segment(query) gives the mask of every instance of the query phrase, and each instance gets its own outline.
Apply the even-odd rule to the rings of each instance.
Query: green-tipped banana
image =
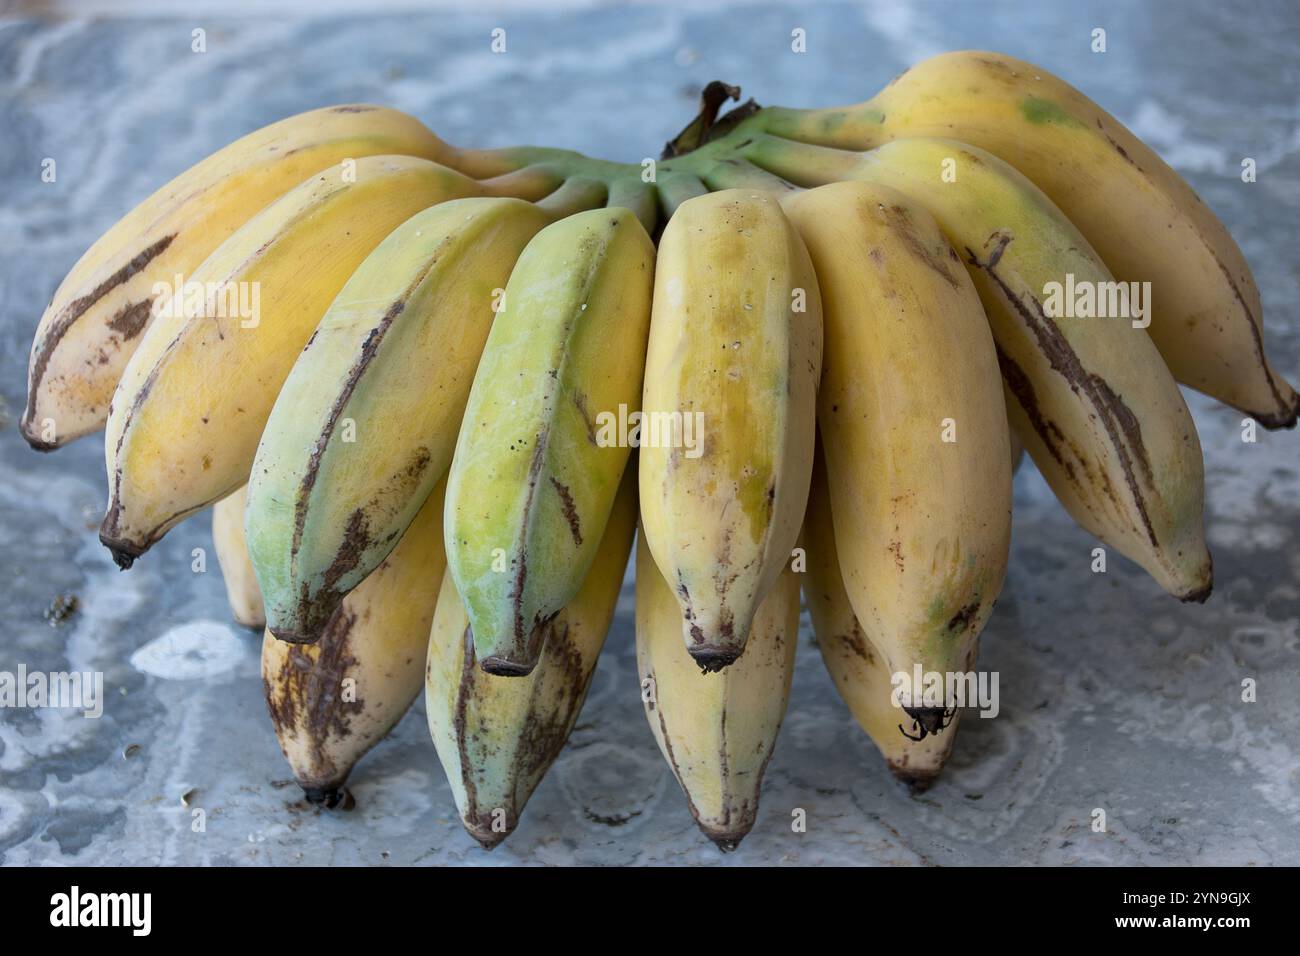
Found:
[[[574,598],[594,560],[630,451],[613,426],[639,408],[653,284],[654,245],[634,215],[626,209],[610,208],[578,214],[541,230],[521,254],[506,288],[506,304],[492,326],[469,398],[449,478],[446,521],[447,563],[474,630],[476,658],[486,672],[503,676],[528,674],[537,662],[550,618]]]
[[[275,403],[254,458],[247,511],[249,549],[265,599],[269,630],[284,641],[315,641],[345,595],[387,556],[436,483],[446,475],[476,366],[493,320],[495,301],[523,247],[549,221],[547,213],[521,200],[478,197],[432,207],[407,220],[374,249],[343,287],[291,371]]]
[[[637,508],[635,471],[625,474],[589,575],[572,601],[543,627],[546,632],[542,655],[529,675],[506,677],[488,674],[476,665],[474,634],[450,573],[444,577],[430,637],[426,678],[426,709],[431,733],[467,832],[489,850],[513,831],[529,797],[561,750],[578,716],[615,610],[635,529]]]

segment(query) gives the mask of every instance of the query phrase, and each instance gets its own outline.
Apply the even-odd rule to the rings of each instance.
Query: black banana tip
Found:
[[[350,811],[355,807],[355,800],[349,790],[340,787],[303,787],[304,796],[308,803],[330,810]]]
[[[132,567],[136,559],[143,553],[144,549],[132,544],[115,539],[101,531],[99,537],[101,542],[109,551],[119,570],[124,571]]]
[[[535,667],[535,663],[523,663],[496,656],[489,656],[482,659],[479,663],[481,670],[490,675],[504,677],[520,677],[529,675]]]
[[[692,657],[703,673],[717,673],[736,661],[740,655],[738,651],[708,647],[689,648]]]

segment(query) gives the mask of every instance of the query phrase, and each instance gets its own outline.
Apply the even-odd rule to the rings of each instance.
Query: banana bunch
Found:
[[[104,427],[109,500],[99,537],[124,570],[183,519],[211,505],[213,538],[235,621],[264,631],[261,665],[273,731],[308,800],[337,807],[355,763],[405,714],[424,683],[427,724],[467,833],[488,849],[509,835],[575,725],[616,610],[634,537],[638,692],[653,736],[700,829],[722,849],[734,849],[757,821],[762,780],[786,712],[803,594],[831,681],[896,776],[918,790],[934,784],[951,752],[983,632],[1005,581],[1012,519],[1012,476],[1025,451],[1074,519],[1182,601],[1205,601],[1212,588],[1200,443],[1178,384],[1200,390],[1276,429],[1295,426],[1300,398],[1264,354],[1260,293],[1233,238],[1180,177],[1100,106],[1043,70],[998,54],[961,51],[922,62],[862,105],[812,111],[743,105],[720,119],[720,83],[652,171],[539,147],[459,150],[404,114],[377,106],[326,107],[253,132],[186,171],[123,218],[70,270],[36,329],[22,433],[41,451]]]

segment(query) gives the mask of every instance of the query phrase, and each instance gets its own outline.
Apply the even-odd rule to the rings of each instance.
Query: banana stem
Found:
[[[608,187],[607,207],[622,207],[631,210],[637,217],[648,234],[653,236],[658,223],[658,204],[654,185],[625,176],[614,180]]]
[[[685,201],[708,193],[709,189],[701,179],[692,173],[681,171],[660,171],[657,182],[657,193],[664,222],[672,217],[678,207]]]
[[[549,195],[536,202],[536,205],[558,220],[577,213],[603,206],[609,193],[609,187],[602,181],[581,176],[575,176],[568,179],[557,189]]]
[[[703,182],[712,190],[735,188],[751,188],[765,190],[781,194],[788,193],[796,190],[796,186],[786,179],[758,166],[745,157],[729,157],[718,161],[701,175]]]
[[[492,196],[517,198],[535,202],[553,193],[563,185],[565,176],[548,166],[531,166],[480,181],[486,195]]]
[[[858,152],[808,144],[769,135],[753,135],[736,151],[750,164],[772,175],[781,177],[803,187],[812,187],[851,178],[854,169],[862,159]]]

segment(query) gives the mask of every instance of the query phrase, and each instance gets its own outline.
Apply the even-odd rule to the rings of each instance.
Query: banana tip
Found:
[[[890,761],[889,769],[894,778],[907,785],[912,795],[917,795],[928,791],[937,780],[941,772],[941,768],[932,768],[922,769]]]
[[[303,786],[304,796],[308,803],[331,810],[351,811],[355,806],[355,800],[351,792],[341,786],[333,787],[311,787]]]
[[[282,642],[294,644],[315,644],[319,639],[320,633],[310,633],[305,630],[298,630],[290,628],[275,626],[267,626],[273,637]]]
[[[517,677],[528,676],[533,670],[536,662],[520,662],[497,656],[489,656],[481,659],[479,663],[480,669],[489,675],[504,677]]]
[[[118,569],[124,571],[130,569],[137,558],[144,553],[145,549],[133,544],[113,538],[102,531],[99,536],[101,542],[109,551]]]
[[[1201,604],[1206,602],[1212,593],[1213,584],[1212,579],[1200,587],[1179,596],[1179,600],[1185,603],[1194,603]]]
[[[728,853],[735,852],[752,827],[752,821],[749,824],[740,828],[731,828],[724,830],[716,830],[711,828],[701,827],[705,834],[722,853]]]
[[[697,646],[689,648],[690,654],[703,673],[717,673],[732,664],[739,658],[740,652],[730,648],[720,648],[708,646]]]
[[[60,443],[56,441],[48,441],[42,438],[39,432],[35,432],[29,429],[28,424],[25,420],[19,426],[20,434],[32,449],[39,452],[46,453],[54,451],[60,447]]]

